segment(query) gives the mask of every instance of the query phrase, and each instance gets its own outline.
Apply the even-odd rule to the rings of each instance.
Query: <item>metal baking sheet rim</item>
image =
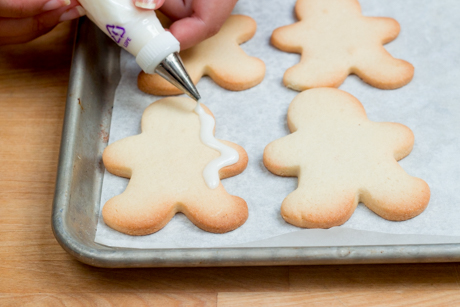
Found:
[[[144,249],[112,248],[94,243],[97,219],[97,206],[100,195],[103,167],[100,160],[101,149],[107,145],[107,138],[103,136],[109,128],[114,92],[120,78],[118,47],[84,17],[78,24],[76,35],[61,144],[61,148],[52,215],[52,226],[55,237],[64,250],[81,262],[94,266],[112,268],[143,267],[186,267],[231,266],[312,265],[338,264],[395,263],[446,262],[460,261],[460,244],[353,246],[309,247],[270,247],[166,249]],[[99,151],[89,153],[95,156],[84,171],[87,177],[81,177],[81,157],[77,150],[90,150],[78,144],[81,138],[94,145]],[[88,124],[99,131],[97,140],[79,135],[91,129],[77,129],[82,126],[87,128]],[[96,178],[89,183],[96,183],[92,193],[82,194],[80,186],[84,186],[88,178]],[[95,114],[96,121],[85,120],[85,107],[90,108],[99,103],[101,107],[91,111]],[[90,97],[87,101],[82,106],[82,99],[85,95]],[[87,88],[102,83],[102,87]],[[81,216],[79,221],[78,214],[87,214]]]

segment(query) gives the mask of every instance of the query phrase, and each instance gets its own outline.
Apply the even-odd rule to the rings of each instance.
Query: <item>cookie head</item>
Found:
[[[306,19],[318,14],[325,16],[330,14],[339,15],[353,15],[353,14],[357,16],[361,15],[361,10],[359,2],[356,0],[323,0],[319,1],[303,0],[297,0],[295,7],[296,16],[300,20]]]
[[[324,123],[328,122],[333,118],[340,118],[343,120],[361,118],[366,118],[366,113],[361,103],[356,98],[349,94],[341,91],[330,91],[326,89],[317,89],[313,90],[305,91],[297,95],[291,103],[288,110],[288,125],[291,132],[297,131],[302,125],[311,127],[311,123],[314,122]]]
[[[171,134],[183,137],[199,136],[200,126],[199,119],[193,111],[196,105],[195,101],[191,99],[180,99],[169,97],[157,101],[153,103],[144,111],[141,122],[141,126],[143,133],[167,134]],[[207,108],[207,112],[212,114]],[[168,117],[167,121],[163,120]],[[170,115],[174,113],[174,117]]]

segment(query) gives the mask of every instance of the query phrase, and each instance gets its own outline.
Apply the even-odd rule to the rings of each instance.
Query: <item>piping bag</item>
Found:
[[[140,9],[134,6],[131,0],[79,0],[80,4],[85,8],[87,16],[104,32],[109,36],[120,46],[136,57],[136,61],[147,74],[157,73],[171,83],[180,89],[192,98],[197,101],[195,111],[198,115],[202,123],[200,137],[204,144],[220,152],[221,156],[208,164],[203,171],[204,180],[210,189],[216,189],[220,183],[219,170],[223,167],[236,163],[239,159],[239,154],[235,149],[218,141],[213,134],[215,123],[214,118],[203,110],[199,101],[201,97],[185,69],[179,55],[180,45],[178,41],[171,33],[164,30],[154,11]]]
[[[80,4],[85,8],[87,16],[105,33],[115,41],[120,46],[136,57],[136,61],[145,73],[151,74],[157,73],[196,101],[200,100],[200,95],[190,78],[186,70],[178,53],[180,49],[179,41],[169,32],[165,31],[153,10],[145,10],[135,7],[132,0],[79,0]]]

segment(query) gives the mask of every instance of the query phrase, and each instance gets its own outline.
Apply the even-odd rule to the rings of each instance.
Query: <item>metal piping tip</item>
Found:
[[[186,70],[178,53],[174,52],[165,58],[157,67],[154,71],[165,79],[181,90],[193,99],[199,101],[201,97]]]

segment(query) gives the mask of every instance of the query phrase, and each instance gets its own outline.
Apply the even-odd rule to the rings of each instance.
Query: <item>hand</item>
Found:
[[[134,0],[135,6],[151,9],[158,9],[162,12],[174,22],[169,29],[172,34],[179,40],[182,50],[189,48],[202,41],[216,34],[230,14],[238,0]]]
[[[0,0],[0,45],[23,43],[34,39],[48,32],[56,26],[60,22],[77,18],[85,14],[84,9],[80,6],[76,0]]]

